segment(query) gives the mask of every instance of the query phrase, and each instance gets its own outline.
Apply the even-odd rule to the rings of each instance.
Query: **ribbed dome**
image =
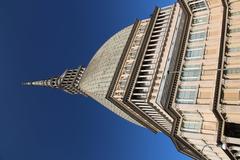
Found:
[[[107,92],[108,90],[116,69],[118,63],[122,54],[127,41],[133,26],[132,25],[128,27],[127,27],[114,35],[97,51],[94,57],[93,57],[85,71],[80,83],[81,90],[107,108],[121,117],[127,120],[139,125],[136,121],[123,112],[116,106],[106,99]]]

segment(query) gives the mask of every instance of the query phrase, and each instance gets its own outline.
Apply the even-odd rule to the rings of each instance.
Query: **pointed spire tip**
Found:
[[[32,85],[32,83],[30,82],[22,82],[22,85],[27,86]]]

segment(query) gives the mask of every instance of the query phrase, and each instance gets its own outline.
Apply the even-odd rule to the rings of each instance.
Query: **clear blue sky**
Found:
[[[57,0],[0,0],[0,72],[1,70],[0,90],[0,160],[188,160],[191,159],[177,152],[173,144],[167,137],[162,134],[154,134],[148,130],[131,124],[115,115],[100,105],[88,98],[69,95],[61,91],[45,88],[24,87],[20,85],[22,81],[42,79],[56,75],[61,74],[65,68],[77,67],[82,64],[86,66],[97,49],[112,35],[124,27],[134,22],[136,18],[148,18],[156,5],[163,6],[173,3],[175,1],[159,0]]]

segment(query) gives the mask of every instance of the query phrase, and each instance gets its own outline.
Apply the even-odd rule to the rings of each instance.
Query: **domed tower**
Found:
[[[150,19],[138,20],[133,24],[121,30],[104,43],[96,53],[86,68],[82,67],[75,69],[67,69],[62,75],[51,78],[47,80],[38,81],[23,83],[27,85],[48,87],[61,89],[70,94],[80,94],[92,98],[119,116],[135,124],[148,128],[156,133],[162,131],[168,134],[171,132],[173,119],[163,108],[166,102],[165,97],[163,93],[169,88],[164,87],[166,82],[164,80],[161,84],[159,79],[165,72],[158,72],[159,67],[166,65],[165,61],[159,61],[161,57],[167,58],[169,50],[164,48],[173,38],[172,34],[169,35],[170,25],[175,26],[179,25],[173,16],[180,13],[179,6],[173,5],[161,9],[156,7]],[[155,88],[162,88],[157,98],[157,93]],[[179,30],[177,33],[181,33]]]
[[[169,87],[164,87],[166,82],[160,79],[166,72],[158,70],[166,65],[166,60],[161,60],[161,57],[165,59],[171,54],[170,49],[165,47],[173,40],[173,34],[169,31],[175,29],[173,28],[180,25],[176,20],[177,15],[181,13],[179,5],[173,5],[161,9],[156,7],[150,19],[138,20],[133,24],[121,30],[104,43],[96,53],[86,68],[81,66],[75,69],[68,69],[62,74],[46,80],[27,82],[23,85],[40,86],[61,89],[66,92],[72,94],[80,94],[92,98],[119,116],[135,124],[148,128],[156,133],[162,131],[170,135],[172,128],[173,119],[163,108],[167,100],[164,94]],[[155,88],[161,88],[161,92],[156,96],[158,89]],[[182,28],[175,32],[181,34]],[[175,45],[176,50],[180,45]],[[169,62],[168,66],[173,65]]]
[[[40,86],[61,89],[66,92],[72,94],[80,94],[91,98],[98,102],[119,116],[128,121],[151,130],[155,133],[162,132],[170,136],[173,129],[174,117],[167,107],[169,100],[169,96],[173,82],[174,74],[168,74],[175,69],[178,56],[178,51],[180,50],[182,41],[177,41],[177,38],[182,36],[184,32],[186,20],[186,16],[179,4],[177,4],[161,8],[156,7],[150,19],[138,20],[133,24],[121,30],[104,43],[96,53],[86,68],[82,67],[74,69],[68,69],[62,74],[46,80],[28,82],[24,83],[25,85]],[[179,148],[184,148],[181,150],[192,156],[196,156],[191,150],[187,150],[185,146],[173,138]]]
[[[44,80],[22,83],[25,85],[37,86],[54,88],[61,89],[66,92],[72,94],[79,94],[87,96],[92,98],[103,105],[103,106],[107,108],[121,117],[133,123],[140,125],[139,123],[113,104],[106,99],[107,92],[120,59],[126,44],[130,36],[131,32],[133,28],[133,25],[131,25],[118,32],[107,41],[103,45],[96,53],[90,62],[87,68],[81,67],[74,69],[67,69],[62,75]]]
[[[62,75],[45,80],[23,83],[27,85],[48,87],[61,89],[70,94],[80,94],[92,98],[119,116],[128,121],[151,130],[155,133],[162,132],[169,136],[175,144],[178,150],[195,159],[212,160],[220,159],[224,160],[239,159],[240,155],[240,133],[239,106],[240,102],[239,73],[239,27],[239,12],[240,0],[179,0],[176,4],[162,8],[156,7],[150,19],[140,20],[118,32],[107,41],[103,45],[96,53],[86,68],[67,69]]]

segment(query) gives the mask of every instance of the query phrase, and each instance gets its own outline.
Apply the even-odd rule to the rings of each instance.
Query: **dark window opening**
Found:
[[[154,59],[154,56],[150,55],[152,56],[145,56],[145,59]]]
[[[151,69],[151,66],[143,66],[142,65],[141,70],[147,70]]]
[[[145,96],[135,95],[134,95],[130,98],[133,99],[145,99]]]
[[[134,86],[137,87],[145,87],[150,86],[144,83],[138,83]]]
[[[148,80],[147,77],[140,77],[136,80],[141,81],[147,81]]]
[[[142,89],[134,89],[134,93],[147,93],[147,91]]]
[[[151,37],[151,40],[155,40],[159,38],[159,36],[155,37]]]
[[[155,51],[147,51],[146,54],[151,54],[155,53]]]
[[[240,124],[232,123],[225,123],[225,126],[224,135],[228,137],[239,138],[240,138]]]
[[[158,46],[148,46],[148,49],[154,49]]]
[[[152,62],[150,61],[144,61],[143,64],[152,64]]]
[[[159,31],[160,33],[161,29],[162,28],[155,28],[154,27],[153,32],[155,32]]]
[[[150,74],[146,71],[141,71],[139,75],[148,75]]]

